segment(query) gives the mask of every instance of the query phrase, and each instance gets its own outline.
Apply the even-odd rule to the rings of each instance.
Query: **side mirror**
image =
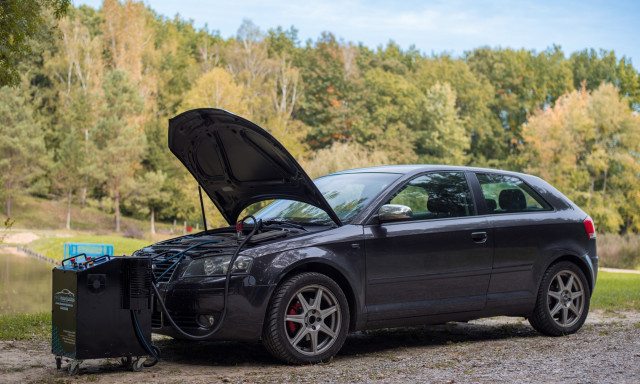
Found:
[[[413,217],[413,213],[410,207],[404,205],[396,204],[386,204],[381,207],[378,212],[377,216],[380,223],[392,221],[411,219]]]

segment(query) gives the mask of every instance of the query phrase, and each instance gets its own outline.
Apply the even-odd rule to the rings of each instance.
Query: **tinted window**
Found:
[[[545,202],[539,194],[517,177],[494,174],[476,174],[482,189],[489,213],[492,214],[518,212],[547,211],[552,209],[549,204]]]
[[[463,173],[433,173],[420,176],[407,183],[388,203],[405,205],[411,208],[413,212],[413,220],[420,220],[453,217],[470,216],[474,214],[470,191]]]

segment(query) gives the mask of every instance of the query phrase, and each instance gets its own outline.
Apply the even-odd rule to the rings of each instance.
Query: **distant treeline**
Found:
[[[70,9],[60,21],[48,14],[39,37],[31,42],[32,56],[20,63],[21,82],[18,88],[0,88],[0,191],[9,217],[12,198],[22,193],[66,199],[70,203],[88,204],[116,214],[116,231],[121,213],[164,220],[198,220],[197,184],[167,149],[167,119],[195,107],[220,107],[252,120],[276,136],[312,176],[359,166],[401,163],[436,163],[493,167],[534,173],[548,180],[592,215],[600,231],[615,233],[640,232],[640,76],[629,60],[610,51],[587,49],[568,55],[555,45],[542,52],[482,47],[455,58],[448,55],[425,55],[415,49],[402,50],[393,42],[375,49],[338,40],[328,31],[314,41],[300,42],[295,28],[262,31],[248,20],[241,25],[235,38],[224,39],[215,31],[194,28],[190,21],[161,17],[141,2],[105,0],[100,11],[84,6]],[[209,218],[218,224],[222,220],[210,204]]]

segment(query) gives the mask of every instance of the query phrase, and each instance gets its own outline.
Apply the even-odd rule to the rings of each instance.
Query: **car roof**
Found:
[[[392,165],[369,167],[353,169],[336,172],[330,175],[358,173],[392,173],[405,175],[416,174],[432,171],[463,171],[478,172],[497,173],[510,174],[516,176],[526,176],[531,177],[532,175],[503,170],[486,168],[463,166],[442,165],[432,164],[412,164],[408,165]]]

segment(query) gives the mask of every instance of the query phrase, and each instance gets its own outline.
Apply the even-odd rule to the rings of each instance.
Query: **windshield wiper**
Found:
[[[282,220],[275,220],[271,219],[273,220],[261,220],[264,225],[281,225],[304,230],[305,231],[309,231],[306,229],[302,225]]]

